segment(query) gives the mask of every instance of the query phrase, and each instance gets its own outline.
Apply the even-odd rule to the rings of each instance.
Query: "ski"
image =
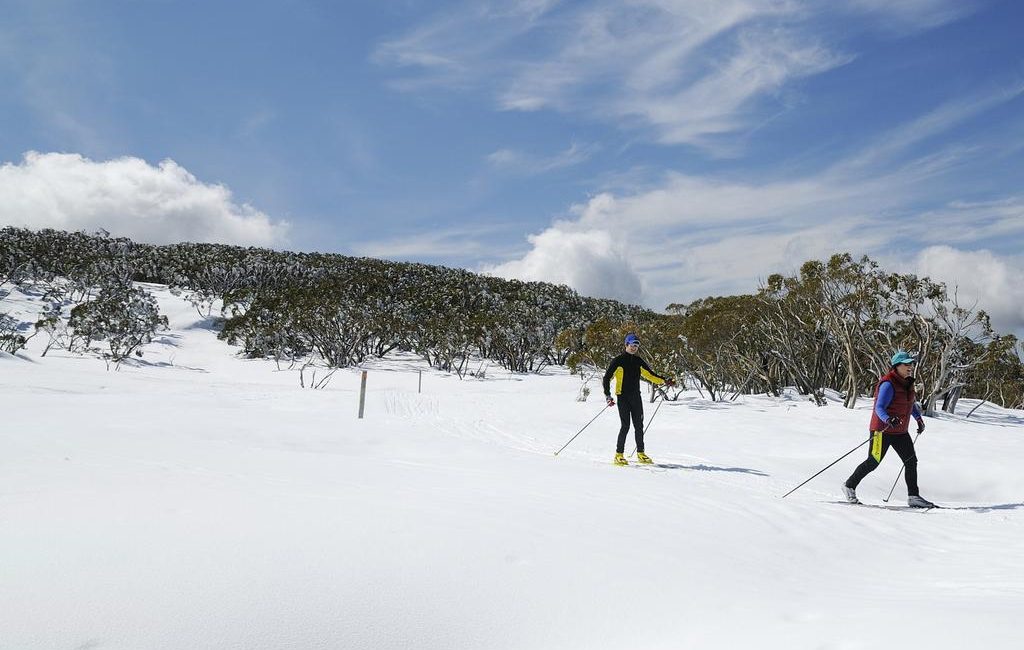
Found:
[[[657,463],[652,463],[648,464],[644,463],[632,462],[626,465],[623,465],[612,463],[613,467],[631,468],[655,472],[665,472],[673,468],[669,466],[664,466]]]
[[[934,505],[930,507],[912,507],[907,505],[885,504],[877,504],[860,502],[856,503],[845,501],[832,501],[828,503],[841,505],[854,506],[895,511],[913,511],[922,513],[937,509],[944,509],[942,506]]]
[[[663,472],[668,471],[669,468],[665,467],[662,467],[657,464],[631,464],[630,467],[652,471]]]

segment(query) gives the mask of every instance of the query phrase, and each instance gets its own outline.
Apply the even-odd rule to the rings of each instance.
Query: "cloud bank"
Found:
[[[290,224],[276,220],[250,206],[234,202],[230,190],[223,185],[204,183],[172,160],[165,160],[155,167],[134,156],[96,162],[77,154],[27,152],[20,164],[6,163],[0,167],[0,224],[36,229],[49,228],[72,231],[96,231],[100,229],[141,242],[159,244],[191,241],[274,247],[286,244]]]
[[[999,256],[987,250],[969,251],[959,250],[947,245],[926,247],[917,257],[914,273],[946,283],[951,297],[955,290],[960,306],[983,309],[988,313],[997,332],[1024,331],[1024,257]]]
[[[844,51],[834,34],[862,30],[882,31],[897,36],[939,26],[972,11],[954,0],[915,0],[899,3],[865,0],[848,3],[813,3],[790,0],[719,0],[713,3],[688,0],[639,0],[627,3],[611,0],[571,3],[536,0],[529,2],[473,2],[438,14],[403,35],[377,45],[373,61],[403,71],[392,87],[412,93],[434,88],[467,92],[483,88],[501,110],[530,112],[549,109],[619,126],[637,127],[661,144],[686,144],[729,156],[735,144],[722,138],[751,128],[763,118],[755,108],[766,103],[782,107],[778,94],[784,87],[850,63],[855,57]],[[823,40],[822,23],[833,26],[831,43]]]
[[[630,304],[640,303],[642,294],[641,280],[629,261],[621,239],[604,230],[578,230],[568,223],[555,226],[528,238],[532,249],[520,259],[485,268],[485,272],[501,277],[531,281],[542,281],[568,285],[583,295],[614,298]]]
[[[784,169],[774,178],[744,179],[715,174],[666,173],[655,182],[602,193],[570,208],[569,217],[556,220],[549,228],[528,238],[534,248],[567,232],[584,242],[587,233],[616,232],[616,253],[642,281],[643,294],[636,301],[660,309],[673,302],[688,302],[699,297],[754,292],[769,273],[794,273],[805,260],[826,258],[833,253],[867,254],[893,269],[927,247],[954,246],[960,251],[989,250],[994,262],[986,265],[966,261],[945,267],[961,274],[935,276],[966,291],[975,284],[967,279],[981,268],[994,273],[995,280],[1020,268],[1007,244],[1024,237],[1024,196],[996,196],[977,201],[962,200],[974,190],[967,169],[1000,151],[998,143],[975,142],[970,148],[954,139],[937,146],[921,148],[922,141],[956,129],[1020,98],[1024,89],[1018,84],[956,99],[875,138],[823,168],[805,174]],[[1017,328],[1024,325],[1012,305],[1022,303],[1011,286],[983,293],[979,282],[974,294],[1001,327]],[[532,251],[499,267],[507,274],[530,268],[530,279],[549,279],[537,275],[539,268],[550,268],[557,280],[571,283],[558,268],[558,255],[549,249]],[[601,285],[572,285],[595,296],[620,297]]]

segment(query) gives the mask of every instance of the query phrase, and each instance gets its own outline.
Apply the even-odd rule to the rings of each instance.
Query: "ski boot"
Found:
[[[855,488],[851,488],[844,484],[843,486],[843,490],[846,500],[850,503],[857,504],[861,503],[856,495]]]
[[[638,452],[637,457],[639,463],[644,464],[653,464],[654,462],[650,457],[643,452]]]
[[[623,453],[616,453],[614,459],[614,464],[619,465],[627,465],[629,464]]]
[[[928,501],[918,495],[912,495],[908,497],[908,506],[914,508],[932,508],[936,507],[934,503]]]

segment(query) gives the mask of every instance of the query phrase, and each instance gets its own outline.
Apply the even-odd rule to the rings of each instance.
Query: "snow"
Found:
[[[323,391],[300,388],[297,371],[237,357],[192,307],[160,287],[150,284],[172,326],[137,359],[109,372],[102,361],[53,351],[41,358],[42,335],[21,352],[0,358],[0,650],[451,648],[910,648],[1017,647],[1017,620],[1024,609],[1024,472],[1024,412],[984,405],[965,420],[975,401],[960,400],[961,414],[933,418],[917,444],[922,495],[951,509],[924,511],[858,507],[841,503],[840,484],[866,455],[865,446],[785,499],[779,497],[866,438],[870,399],[847,411],[837,399],[822,409],[791,391],[783,397],[745,396],[731,403],[711,403],[694,391],[660,408],[649,429],[647,449],[658,467],[612,466],[617,417],[609,408],[556,458],[555,451],[604,408],[596,386],[588,402],[575,402],[580,380],[557,368],[539,375],[512,375],[490,365],[483,380],[445,375],[401,354],[337,373]],[[893,452],[857,491],[865,502],[881,505],[901,466]],[[39,308],[33,296],[14,291],[0,307],[29,320]],[[360,369],[369,371],[365,418],[357,419]],[[890,503],[906,503],[902,479]]]

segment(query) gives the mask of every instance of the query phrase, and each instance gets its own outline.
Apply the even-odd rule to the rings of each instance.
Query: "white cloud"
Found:
[[[551,10],[560,4],[561,0],[501,0],[487,5],[489,13],[494,16],[511,17],[533,21]]]
[[[953,21],[976,10],[976,4],[957,0],[900,0],[896,3],[892,0],[847,0],[846,9],[875,15],[882,27],[889,31],[904,33],[919,31],[936,27]]]
[[[574,143],[565,150],[550,156],[539,156],[521,151],[507,148],[496,150],[487,156],[487,160],[493,167],[517,173],[531,175],[540,174],[577,165],[587,161],[599,150],[598,146]]]
[[[945,283],[951,295],[956,290],[960,306],[984,309],[991,316],[993,327],[999,332],[1024,331],[1024,256],[1010,257],[997,255],[988,250],[966,251],[943,245],[927,247],[918,254],[913,272]]]
[[[739,30],[733,50],[714,63],[697,78],[669,91],[620,96],[614,105],[616,113],[626,117],[638,117],[656,129],[659,141],[665,144],[692,144],[715,150],[718,146],[709,138],[745,129],[753,122],[751,106],[758,98],[772,95],[787,84],[797,79],[814,75],[842,65],[851,60],[850,56],[833,52],[817,43],[806,42],[782,30]]]
[[[949,101],[913,120],[877,136],[864,149],[835,167],[842,171],[852,171],[858,169],[870,169],[880,164],[891,164],[893,160],[910,151],[916,146],[976,117],[992,109],[1013,101],[1024,93],[1024,83],[1018,80],[1006,85],[999,86]]]
[[[708,4],[683,2],[619,4],[593,3],[573,16],[561,30],[571,34],[555,54],[517,66],[498,90],[501,107],[510,110],[537,110],[548,107],[567,112],[581,113],[613,123],[639,125],[652,131],[657,141],[667,144],[692,144],[720,153],[725,149],[715,138],[745,129],[757,121],[750,106],[794,80],[845,64],[851,57],[839,54],[790,26],[778,26],[780,20],[796,20],[804,13],[799,4],[780,2],[717,2],[712,11]]]
[[[379,64],[414,69],[414,73],[393,82],[392,86],[399,90],[415,92],[425,87],[438,86],[448,88],[466,89],[487,80],[495,74],[495,68],[503,69],[505,65],[501,51],[517,38],[530,31],[557,2],[545,0],[489,3],[474,0],[452,10],[444,10],[428,22],[418,25],[404,35],[378,44],[371,55],[371,60]]]
[[[801,182],[754,185],[726,184],[707,179],[678,176],[662,188],[619,197],[606,192],[572,208],[572,221],[557,221],[549,228],[529,238],[531,249],[520,258],[491,269],[500,276],[568,284],[584,294],[640,302],[659,310],[673,302],[687,302],[703,296],[754,292],[771,272],[794,274],[803,262],[837,253],[867,254],[890,270],[912,272],[958,286],[962,305],[974,303],[989,313],[998,332],[1024,332],[1024,256],[1001,255],[987,250],[969,252],[946,246],[932,246],[920,252],[913,267],[900,267],[906,251],[897,241],[926,242],[947,238],[968,246],[1003,236],[1016,240],[1024,229],[1024,213],[1019,199],[947,206],[946,210],[956,217],[940,222],[932,211],[895,216],[891,214],[929,190],[908,190],[899,176],[889,179],[867,179],[858,187],[848,187],[818,178]]]
[[[899,35],[921,31],[952,21],[974,10],[952,0],[910,0],[903,2],[856,0],[851,3],[812,3],[795,0],[639,0],[627,3],[609,0],[561,4],[540,0],[515,4],[512,11],[497,10],[498,3],[469,3],[415,27],[408,34],[378,45],[374,58],[379,63],[403,68],[410,73],[395,84],[399,89],[419,91],[428,86],[465,91],[482,90],[491,94],[501,109],[522,111],[555,110],[621,126],[640,127],[661,143],[694,145],[720,155],[734,152],[737,145],[724,137],[749,131],[785,107],[775,98],[796,81],[845,65],[854,57],[843,51],[839,35],[873,30]],[[843,29],[822,29],[825,24]]]
[[[905,160],[920,138],[946,130],[1014,98],[1016,93],[996,93],[1004,102],[993,101],[988,94],[975,101],[958,99],[953,108],[941,107],[929,118],[910,125],[917,136],[867,143],[864,149],[814,174],[757,182],[675,173],[666,174],[658,185],[603,193],[570,208],[568,221],[559,221],[531,241],[535,247],[520,260],[502,265],[507,274],[569,283],[582,291],[558,264],[549,239],[566,232],[584,242],[588,233],[617,233],[616,253],[644,283],[644,303],[659,309],[672,302],[686,302],[705,295],[745,293],[756,290],[761,279],[774,272],[793,273],[802,262],[841,252],[869,255],[881,261],[897,249],[896,241],[914,241],[914,250],[940,241],[975,248],[1004,246],[1024,234],[1024,199],[1015,196],[972,202],[955,200],[959,188],[968,193],[972,187],[957,180],[964,153],[955,145]],[[1006,308],[992,296],[984,296],[993,314],[1002,314]],[[539,274],[544,271],[552,273],[551,279]],[[967,105],[983,108],[959,110]]]
[[[616,299],[633,304],[642,303],[642,284],[627,255],[620,236],[601,230],[576,230],[569,224],[556,225],[528,238],[532,248],[523,258],[484,269],[488,273],[501,277],[532,281],[542,281],[569,285],[583,295]]]
[[[189,241],[264,246],[285,245],[289,226],[287,222],[271,220],[269,216],[248,205],[234,203],[229,189],[222,185],[203,183],[174,161],[166,160],[155,166],[132,156],[97,163],[77,154],[28,152],[20,164],[7,163],[0,167],[0,223],[33,229],[50,228],[73,231],[105,229],[113,235],[156,244]]]
[[[922,231],[919,236],[922,242],[938,244],[969,244],[985,243],[991,246],[1024,239],[1024,197],[1016,196],[995,200],[976,202],[955,201],[939,209],[927,211],[920,216],[922,221],[931,227]]]
[[[583,292],[585,287],[573,282],[589,280],[590,275],[568,276],[561,263],[564,258],[550,240],[569,234],[581,244],[589,244],[588,237],[616,233],[615,263],[625,268],[642,283],[642,302],[660,310],[672,302],[686,302],[702,296],[753,292],[771,272],[793,272],[804,260],[826,257],[834,252],[874,250],[888,240],[870,229],[874,206],[881,205],[873,189],[865,189],[857,202],[848,201],[848,192],[819,179],[758,185],[719,182],[713,179],[675,175],[661,187],[619,197],[606,192],[572,208],[573,221],[557,221],[551,228],[530,239],[534,247],[521,259],[501,266],[505,276],[564,282]]]

